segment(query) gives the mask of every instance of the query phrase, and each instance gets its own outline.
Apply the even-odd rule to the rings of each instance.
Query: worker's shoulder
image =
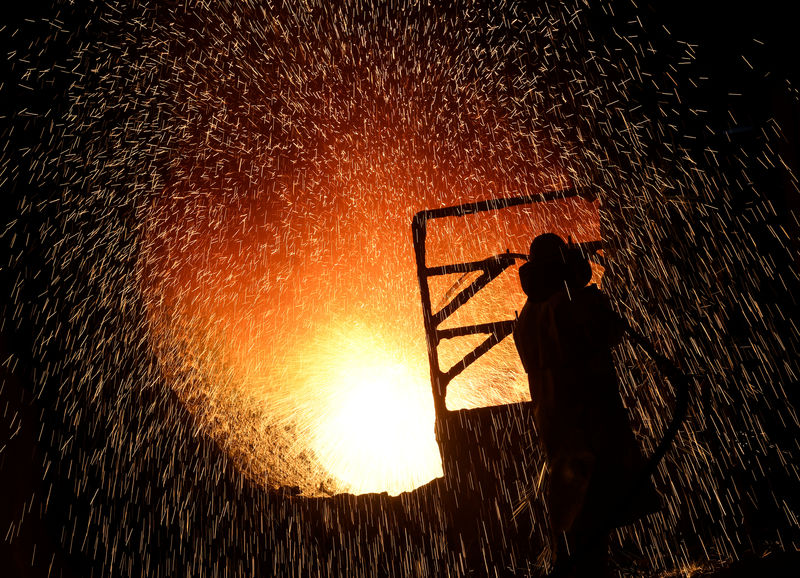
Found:
[[[603,304],[606,305],[610,303],[608,296],[603,292],[600,289],[596,284],[591,284],[575,292],[576,299],[591,303]]]
[[[586,287],[565,292],[553,304],[557,312],[572,316],[576,316],[583,319],[588,319],[610,310],[610,299],[595,284]]]
[[[581,288],[575,289],[563,289],[554,294],[548,301],[551,306],[560,307],[591,306],[596,305],[608,305],[609,301],[607,295],[600,290],[595,284]]]

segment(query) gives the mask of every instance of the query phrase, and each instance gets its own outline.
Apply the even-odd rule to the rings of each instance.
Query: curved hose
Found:
[[[689,379],[673,362],[658,352],[649,340],[637,332],[625,321],[625,330],[636,344],[642,348],[656,363],[659,369],[667,378],[675,390],[675,407],[672,419],[664,435],[656,448],[643,467],[633,487],[632,495],[642,487],[644,482],[654,473],[657,467],[670,448],[687,414],[689,398]]]
[[[649,340],[634,330],[627,322],[623,320],[624,329],[631,337],[634,342],[643,349],[656,363],[659,369],[673,385],[676,393],[676,402],[672,419],[664,435],[653,453],[648,459],[622,500],[617,504],[617,508],[611,508],[610,511],[614,511],[618,508],[622,509],[629,504],[645,486],[648,479],[655,471],[659,464],[670,448],[687,414],[689,397],[689,381],[688,376],[681,372],[673,362],[658,352]],[[598,538],[615,527],[610,517],[601,523],[594,529]],[[567,556],[566,567],[583,556],[585,552],[580,550],[576,550]]]

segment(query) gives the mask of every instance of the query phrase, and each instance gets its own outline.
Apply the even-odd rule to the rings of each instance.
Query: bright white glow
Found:
[[[316,455],[328,472],[339,480],[353,493],[384,492],[395,494],[413,489],[442,474],[439,452],[433,435],[434,417],[430,388],[424,373],[414,374],[406,365],[364,340],[345,347],[340,356],[331,386],[332,397],[327,404],[325,414],[315,431],[312,443]]]

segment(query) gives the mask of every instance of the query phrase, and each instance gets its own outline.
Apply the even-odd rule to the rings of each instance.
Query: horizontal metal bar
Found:
[[[451,264],[427,268],[424,269],[425,277],[436,276],[459,273],[466,273],[476,271],[485,271],[489,269],[501,267],[501,271],[506,268],[514,264],[515,260],[527,260],[528,256],[524,254],[506,252],[478,261]]]
[[[515,197],[491,199],[435,209],[420,211],[415,215],[414,220],[423,222],[432,219],[455,216],[460,216],[510,207],[519,205],[545,202],[577,196],[575,189],[564,189],[555,191]]]
[[[465,370],[469,366],[503,339],[507,336],[493,333],[472,351],[463,357],[462,360],[449,369],[445,374],[446,383],[448,383]]]
[[[436,330],[436,334],[439,340],[448,339],[469,335],[480,334],[497,334],[505,336],[512,332],[516,323],[516,320],[505,320],[503,321],[441,329]]]

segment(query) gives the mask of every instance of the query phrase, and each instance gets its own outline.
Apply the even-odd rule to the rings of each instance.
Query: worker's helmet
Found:
[[[561,237],[553,233],[546,233],[537,236],[532,242],[530,246],[530,251],[529,262],[539,266],[547,266],[559,263],[565,263],[565,257],[567,245]]]
[[[588,260],[581,252],[578,246],[566,243],[561,237],[553,233],[546,233],[536,237],[531,243],[529,261],[520,268],[520,277],[523,289],[527,295],[535,300],[546,298],[565,284],[571,289],[577,289],[585,287],[591,279],[592,271]]]

